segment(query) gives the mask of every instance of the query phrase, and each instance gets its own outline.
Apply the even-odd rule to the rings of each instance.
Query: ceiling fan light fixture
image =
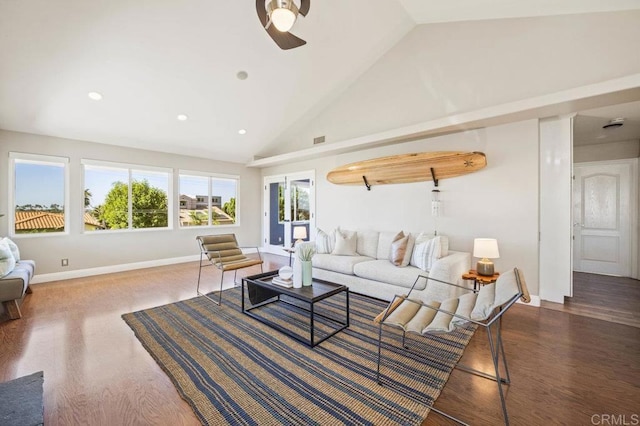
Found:
[[[269,22],[273,24],[277,30],[284,32],[288,32],[293,26],[296,20],[299,10],[293,0],[271,0],[267,7],[267,11],[269,18]]]
[[[623,126],[625,118],[615,118],[611,120],[601,128],[605,129],[616,128]]]

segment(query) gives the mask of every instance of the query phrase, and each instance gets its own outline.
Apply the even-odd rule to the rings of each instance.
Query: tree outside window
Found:
[[[115,166],[108,166],[85,164],[85,188],[84,193],[85,215],[94,220],[91,224],[85,218],[85,230],[92,231],[124,229],[135,229],[166,228],[170,227],[169,218],[169,184],[171,173],[162,171],[123,168]]]

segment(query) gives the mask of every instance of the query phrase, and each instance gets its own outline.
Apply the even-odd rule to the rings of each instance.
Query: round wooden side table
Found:
[[[487,276],[479,275],[476,270],[469,270],[469,272],[462,275],[462,279],[467,280],[474,280],[474,290],[478,289],[478,286],[484,285],[496,282],[500,274],[496,273],[491,276]]]

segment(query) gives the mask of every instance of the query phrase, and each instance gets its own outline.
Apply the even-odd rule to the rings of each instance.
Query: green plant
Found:
[[[313,256],[315,253],[315,246],[314,246],[310,244],[306,244],[301,246],[298,250],[298,258],[302,261],[311,261]]]

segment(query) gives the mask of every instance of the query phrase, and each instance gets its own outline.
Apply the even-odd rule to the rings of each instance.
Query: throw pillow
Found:
[[[349,235],[345,235],[340,232],[335,232],[335,247],[331,253],[331,254],[335,255],[356,256],[357,254],[356,250],[357,244],[357,234],[354,232]]]
[[[423,238],[417,237],[410,263],[414,266],[428,272],[435,261],[441,257],[441,244],[440,237],[436,237],[431,239],[426,240]]]
[[[3,277],[10,273],[15,268],[16,262],[14,257],[8,244],[3,240],[0,243],[0,277]]]
[[[412,234],[407,234],[408,240],[404,258],[401,266],[405,267],[409,265],[410,263],[413,252],[415,245],[415,238]]]
[[[436,236],[440,237],[440,257],[448,256],[449,252],[449,241],[447,236],[430,234],[432,233],[421,232],[416,238],[416,244],[435,238]]]
[[[331,253],[334,249],[335,245],[335,235],[338,230],[335,230],[329,234],[325,233],[322,229],[318,229],[316,239],[316,253],[321,254],[327,254]]]
[[[405,236],[402,231],[395,236],[391,245],[390,255],[389,260],[396,266],[407,266],[402,264],[406,254],[409,235]]]
[[[13,255],[16,262],[20,262],[20,254],[18,246],[10,239],[7,237],[3,237],[2,241],[6,242],[10,249]]]
[[[439,236],[441,242],[440,247],[441,245],[441,250],[440,257],[444,257],[448,256],[449,252],[449,241],[447,236]]]

